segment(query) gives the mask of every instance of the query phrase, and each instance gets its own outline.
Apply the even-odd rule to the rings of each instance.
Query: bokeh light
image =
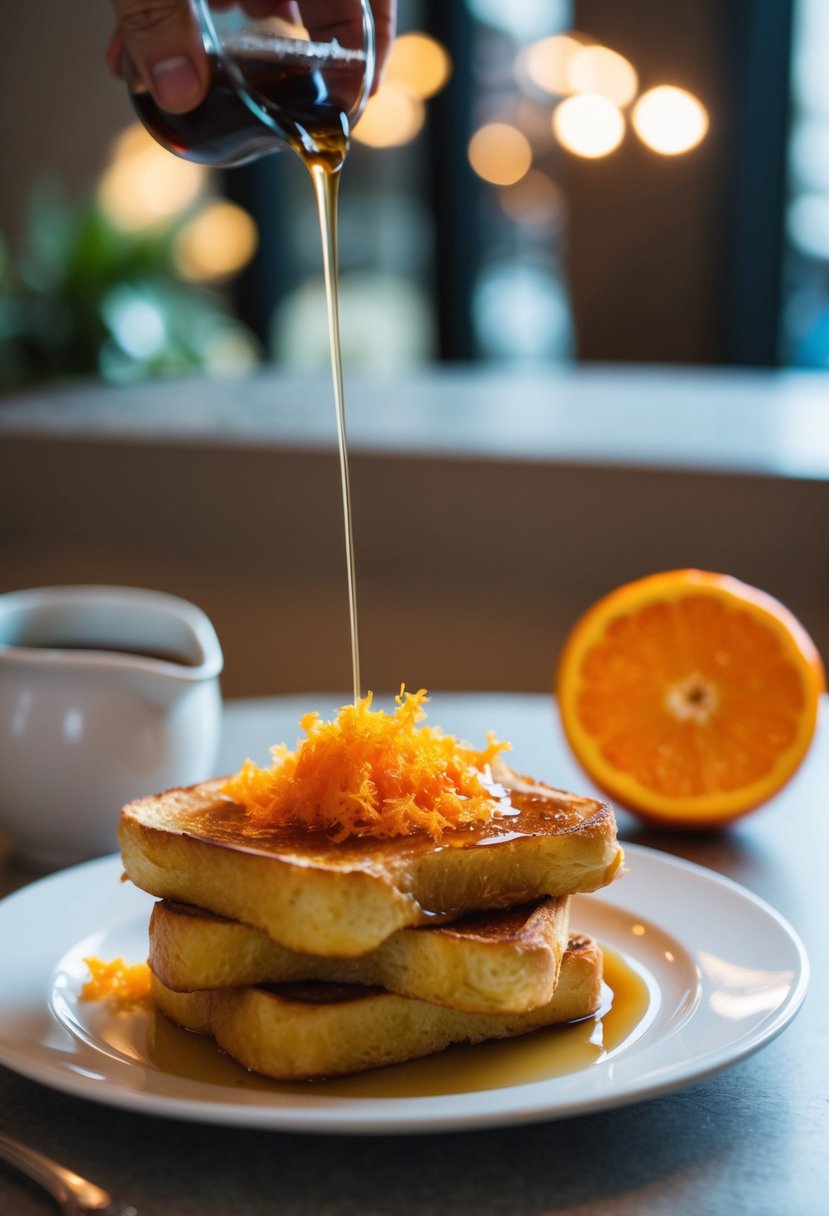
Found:
[[[382,271],[349,271],[340,277],[340,319],[343,356],[348,366],[365,366],[397,372],[403,367],[421,365],[434,357],[434,315],[425,291],[408,275],[397,275]],[[326,308],[324,286],[316,275],[299,284],[281,301],[274,318],[272,349],[278,361],[287,366],[310,368],[331,367],[327,328],[324,322]]]
[[[133,124],[121,135],[114,145],[111,162],[104,172],[98,188],[98,200],[102,210],[113,225],[125,231],[140,231],[165,224],[184,212],[199,198],[208,183],[207,171],[202,167],[172,156],[151,138],[140,124]]]
[[[583,49],[582,44],[576,38],[563,34],[543,38],[527,47],[519,55],[516,62],[516,73],[520,81],[524,78],[546,93],[556,96],[565,96],[571,91],[570,76],[570,65],[574,57]]]
[[[500,195],[501,206],[506,214],[514,221],[530,228],[548,228],[559,223],[563,212],[564,203],[561,190],[547,174],[538,169],[532,169],[521,179],[512,185],[502,188]]]
[[[478,21],[500,30],[519,42],[526,42],[539,37],[547,31],[565,29],[571,18],[571,0],[510,0],[506,3],[502,0],[466,0],[467,6]]]
[[[527,138],[532,148],[543,154],[550,150],[550,108],[548,99],[541,103],[524,97],[518,97],[505,113],[501,110],[500,119],[506,121],[518,128]]]
[[[354,141],[376,148],[398,147],[410,142],[420,132],[425,120],[425,107],[422,100],[386,81],[374,96],[370,98],[363,113],[351,134]]]
[[[532,151],[526,136],[516,128],[506,123],[493,122],[484,125],[476,131],[469,142],[468,151],[469,162],[477,175],[490,183],[505,186],[519,181],[529,170],[532,162]]]
[[[512,260],[493,263],[483,271],[476,285],[473,300],[473,316],[476,334],[482,350],[491,358],[522,361],[542,361],[565,358],[572,352],[572,322],[567,295],[557,268],[532,261],[520,262]]]
[[[387,148],[403,146],[415,138],[424,125],[426,114],[424,102],[445,87],[452,74],[451,58],[442,44],[428,34],[415,31],[401,35],[394,42],[381,87],[369,101],[352,134],[354,141],[376,148]]]
[[[676,155],[684,153],[697,146],[706,135],[709,123],[707,110],[695,96],[683,89],[668,85],[662,85],[651,89],[641,95],[632,111],[632,124],[638,136],[646,146],[663,155]]]
[[[622,141],[625,129],[624,117],[616,105],[600,94],[584,93],[565,98],[554,110],[552,119],[553,131],[562,146],[572,153],[584,158],[595,159],[603,157],[614,151]]]
[[[787,231],[790,239],[796,248],[808,257],[821,261],[829,261],[829,198],[826,194],[810,193],[803,193],[789,204],[786,220]]]
[[[168,340],[167,327],[163,311],[151,294],[126,284],[113,288],[105,298],[102,305],[102,316],[113,337],[120,348],[128,358],[136,361],[152,359],[161,352]]]
[[[620,107],[627,105],[635,96],[638,85],[637,72],[625,57],[609,48],[601,45],[579,46],[567,60],[565,67],[569,90],[573,92],[599,94]]]
[[[389,84],[422,100],[432,97],[445,87],[452,74],[451,57],[443,45],[427,33],[415,31],[398,36],[393,45],[385,71],[384,79]]]
[[[789,161],[793,185],[796,190],[829,194],[829,121],[821,117],[803,116],[793,127],[789,142]]]
[[[258,235],[255,223],[248,213],[234,203],[217,201],[206,207],[186,223],[176,235],[173,252],[177,270],[183,278],[193,281],[213,281],[226,278],[238,272],[251,260],[258,243]]]

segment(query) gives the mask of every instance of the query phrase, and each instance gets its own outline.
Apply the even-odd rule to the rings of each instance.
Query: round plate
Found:
[[[118,1013],[79,999],[87,955],[138,961],[146,957],[150,897],[120,880],[120,860],[115,856],[75,867],[28,886],[0,903],[0,1061],[16,1072],[76,1096],[144,1113],[240,1126],[326,1133],[407,1133],[492,1126],[553,1119],[624,1105],[676,1089],[731,1065],[767,1043],[790,1022],[803,1000],[808,980],[808,960],[795,932],[772,908],[736,884],[696,865],[636,845],[626,846],[628,874],[596,895],[574,897],[570,926],[597,938],[634,981],[636,1013],[612,1043],[584,1033],[576,1063],[555,1063],[559,1030],[544,1031],[509,1042],[456,1049],[433,1058],[330,1083],[282,1086],[247,1073],[217,1051],[211,1041],[173,1028],[160,1016],[145,1010]],[[540,1063],[539,1043],[549,1057]]]

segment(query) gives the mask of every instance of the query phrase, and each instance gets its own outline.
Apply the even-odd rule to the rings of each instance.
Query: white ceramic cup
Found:
[[[0,595],[0,824],[11,836],[16,853],[31,863],[52,867],[111,852],[116,848],[120,807],[130,799],[212,777],[221,726],[220,676],[224,660],[214,628],[201,610],[182,599],[152,591],[122,587],[80,586],[41,588]]]

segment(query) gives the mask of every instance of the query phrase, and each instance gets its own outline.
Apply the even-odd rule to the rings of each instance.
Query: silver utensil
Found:
[[[93,1213],[99,1216],[137,1216],[137,1210],[132,1206],[114,1202],[106,1191],[33,1149],[0,1132],[0,1157],[41,1185],[53,1196],[66,1216],[86,1216]]]

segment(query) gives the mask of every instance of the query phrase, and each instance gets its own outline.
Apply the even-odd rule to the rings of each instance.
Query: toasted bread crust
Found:
[[[170,991],[154,976],[152,993],[160,1010],[181,1026],[212,1035],[223,1049],[245,1067],[278,1080],[319,1079],[397,1063],[440,1051],[454,1043],[472,1043],[524,1034],[541,1027],[588,1016],[599,1007],[601,988],[601,952],[593,940],[580,936],[563,957],[558,985],[549,1003],[530,1012],[513,1015],[466,1013],[384,992],[339,985],[313,985],[222,989],[183,994]]]
[[[320,953],[349,956],[373,947],[403,925],[417,922],[420,912],[415,900],[367,872],[331,872],[250,853],[238,852],[181,834],[146,826],[138,821],[122,818],[120,841],[125,872],[137,886],[159,897],[185,901],[256,926],[292,950],[310,949],[310,943],[319,943]]]
[[[622,861],[612,809],[606,804],[533,785],[515,795],[516,813],[493,818],[486,830],[463,830],[446,835],[438,844],[422,836],[379,841],[366,838],[335,845],[326,835],[283,828],[252,828],[243,810],[221,796],[222,779],[132,802],[122,810],[120,837],[125,872],[136,885],[159,897],[187,902],[254,926],[293,951],[350,958],[372,950],[399,928],[453,919],[470,910],[504,908],[538,898],[597,890],[613,878]]]
[[[150,922],[150,967],[168,990],[183,991],[317,980],[380,986],[398,994],[470,1012],[519,1013],[544,1005],[552,998],[569,935],[569,899],[562,896],[504,911],[470,915],[448,926],[402,929],[385,940],[376,950],[352,959],[327,958],[285,950],[260,930],[189,906],[164,901],[155,905]]]

